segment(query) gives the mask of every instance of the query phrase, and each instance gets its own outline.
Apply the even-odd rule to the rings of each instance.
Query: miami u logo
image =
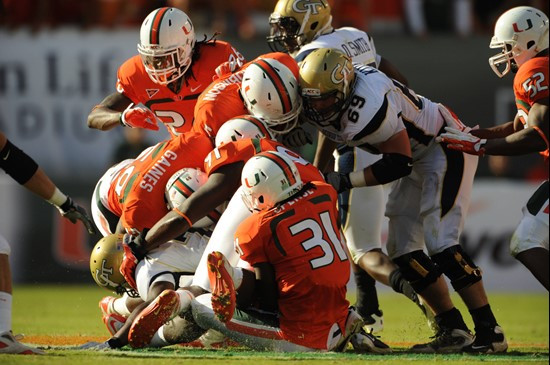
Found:
[[[252,188],[254,186],[258,185],[260,182],[260,178],[258,173],[256,173],[254,174],[254,178],[255,180],[253,184],[252,185],[249,181],[247,176],[247,178],[245,178],[245,184],[248,188]]]
[[[526,20],[527,24],[527,28],[523,29],[519,29],[518,24],[519,23],[513,23],[513,26],[514,32],[519,33],[530,29],[534,26],[533,25],[530,19],[528,19]]]
[[[312,14],[318,14],[318,9],[326,6],[320,1],[302,0],[298,0],[293,3],[292,8],[295,12],[300,13],[304,13],[308,12]]]

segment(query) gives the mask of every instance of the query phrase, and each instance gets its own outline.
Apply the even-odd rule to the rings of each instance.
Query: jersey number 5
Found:
[[[545,78],[544,74],[541,72],[539,72],[534,74],[529,78],[525,81],[524,81],[522,85],[524,89],[528,94],[531,93],[529,96],[532,98],[540,91],[542,91],[548,89],[548,85],[540,85],[544,82]]]
[[[305,241],[300,243],[306,252],[316,247],[320,247],[324,251],[322,255],[309,261],[312,269],[315,269],[330,265],[334,261],[335,253],[341,261],[347,261],[347,256],[337,235],[333,228],[329,212],[326,211],[319,214],[320,221],[324,229],[328,236],[330,243],[323,238],[323,229],[317,220],[309,218],[299,222],[289,227],[290,232],[294,236],[304,231],[308,230],[312,233],[312,237]]]

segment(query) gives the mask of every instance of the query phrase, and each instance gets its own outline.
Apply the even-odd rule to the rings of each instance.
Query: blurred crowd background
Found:
[[[167,6],[177,7],[191,15],[196,27],[224,33],[235,34],[244,39],[264,36],[267,31],[266,17],[272,10],[277,0],[99,0],[3,0],[0,12],[0,26],[10,28],[29,27],[37,31],[43,28],[53,28],[70,25],[85,29],[95,27],[111,28],[139,26],[147,14],[158,7]],[[418,37],[427,37],[432,33],[453,32],[458,36],[465,37],[475,34],[490,34],[496,18],[505,10],[518,5],[531,5],[548,13],[549,3],[545,0],[522,1],[518,0],[340,0],[328,0],[333,10],[333,24],[337,27],[347,25],[375,33],[396,33]]]

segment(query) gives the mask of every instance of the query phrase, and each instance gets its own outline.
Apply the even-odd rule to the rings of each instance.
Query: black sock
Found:
[[[468,331],[468,328],[464,321],[462,316],[459,310],[454,307],[452,309],[446,312],[441,313],[435,316],[436,323],[437,323],[440,329],[459,329],[463,330]]]
[[[476,331],[479,329],[486,328],[493,329],[498,324],[491,309],[489,304],[481,307],[470,311],[475,327]]]
[[[393,290],[404,295],[412,301],[418,304],[419,300],[417,294],[407,280],[404,279],[401,272],[399,267],[390,273],[389,277],[389,281],[391,286]]]
[[[366,271],[360,270],[359,272],[355,272],[354,275],[357,288],[357,294],[356,307],[358,312],[361,316],[366,317],[379,310],[379,304],[375,285],[375,281]]]

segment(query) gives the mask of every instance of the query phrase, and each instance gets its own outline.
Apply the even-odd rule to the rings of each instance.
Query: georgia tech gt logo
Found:
[[[308,12],[312,14],[318,14],[318,8],[327,6],[321,1],[309,0],[298,0],[293,3],[292,8],[295,12],[300,13],[304,13]]]
[[[335,84],[339,84],[347,80],[348,76],[352,71],[348,64],[349,63],[346,59],[343,66],[339,63],[335,66],[331,74],[331,81]]]
[[[105,287],[112,283],[110,279],[109,281],[109,275],[113,275],[113,267],[109,268],[105,267],[107,260],[103,259],[105,260],[102,260],[101,269],[96,269],[95,275],[97,280],[97,283]]]

